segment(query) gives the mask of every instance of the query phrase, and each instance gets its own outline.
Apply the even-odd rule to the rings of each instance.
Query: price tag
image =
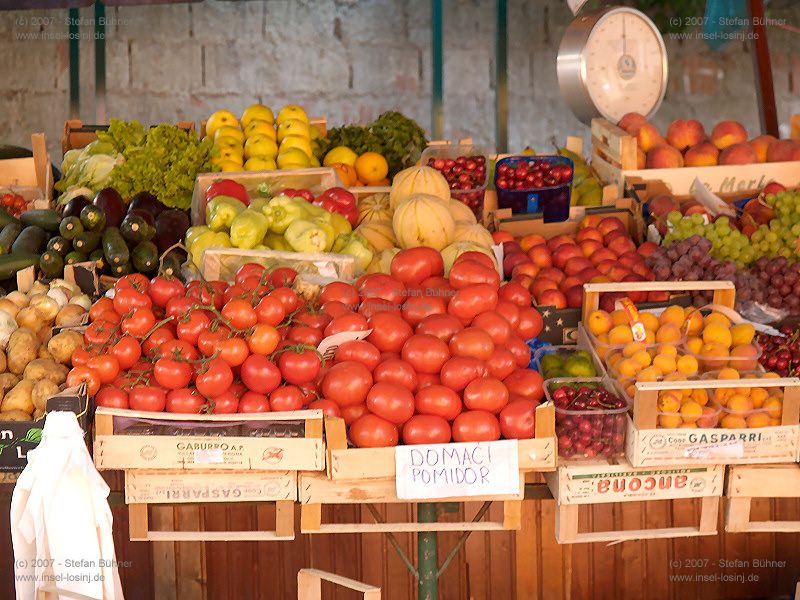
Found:
[[[194,449],[194,462],[197,464],[219,464],[224,462],[223,453],[222,448],[213,448],[209,449]]]
[[[503,440],[492,442],[474,442],[426,445],[400,446],[396,447],[396,489],[398,498],[408,500],[422,500],[468,496],[513,495],[520,493],[520,484],[518,460],[518,444],[516,440]]]
[[[351,332],[350,331],[334,334],[323,339],[318,346],[317,350],[322,356],[324,361],[332,360],[338,347],[345,342],[365,339],[372,332],[372,328],[367,330]]]
[[[626,297],[616,301],[615,306],[618,310],[622,310],[627,314],[634,340],[638,342],[646,342],[646,331],[643,323],[640,319],[638,309],[630,298]]]

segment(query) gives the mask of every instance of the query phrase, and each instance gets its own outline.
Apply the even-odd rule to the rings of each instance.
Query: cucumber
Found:
[[[64,259],[58,252],[51,250],[46,250],[41,256],[39,262],[39,267],[41,271],[46,277],[51,279],[60,277],[63,275]]]
[[[80,211],[80,218],[85,230],[102,231],[106,224],[106,219],[104,211],[100,207],[92,205],[87,205]]]
[[[0,254],[6,254],[10,253],[12,245],[23,229],[21,224],[9,223],[8,225],[4,226],[0,232]]]
[[[103,251],[100,247],[91,252],[88,258],[90,261],[94,262],[98,270],[104,269],[106,263],[105,262]]]
[[[72,243],[74,249],[88,255],[91,252],[100,246],[101,234],[95,231],[84,231],[84,232],[75,237]]]
[[[30,253],[19,253],[0,256],[0,280],[7,279],[16,275],[17,271],[39,264],[39,255]]]
[[[88,259],[87,255],[81,252],[73,250],[67,254],[64,258],[64,264],[69,265],[82,262],[86,262]]]
[[[119,229],[115,227],[108,227],[104,232],[102,238],[102,244],[106,261],[112,268],[129,262],[130,254],[126,243],[121,234]]]
[[[62,220],[58,230],[61,236],[68,240],[71,240],[84,231],[83,225],[78,217],[67,217]]]
[[[39,254],[46,243],[48,236],[46,232],[38,226],[33,225],[25,227],[12,244],[11,249],[11,253],[24,253]]]
[[[159,273],[168,277],[177,277],[180,275],[182,260],[181,252],[176,249],[174,249],[164,256],[161,262],[162,265]]]
[[[127,215],[120,225],[120,231],[123,237],[128,241],[135,244],[141,242],[150,240],[155,234],[155,229],[147,224],[143,217],[135,215]]]
[[[131,261],[134,268],[137,272],[144,273],[148,273],[156,269],[158,265],[158,253],[157,248],[153,242],[143,241],[136,246],[131,253]]]
[[[18,219],[14,217],[4,209],[5,208],[0,207],[0,228],[1,228],[10,223],[21,224],[21,223]]]
[[[49,240],[47,246],[47,250],[51,250],[55,251],[60,254],[63,258],[71,249],[71,245],[70,241],[60,236],[55,236]]]
[[[119,265],[115,265],[111,267],[111,274],[116,277],[119,277],[128,274],[132,273],[131,265],[128,261],[124,263]]]
[[[20,218],[21,223],[26,226],[37,226],[46,231],[55,232],[59,230],[61,219],[59,213],[52,209],[31,209],[23,213]]]

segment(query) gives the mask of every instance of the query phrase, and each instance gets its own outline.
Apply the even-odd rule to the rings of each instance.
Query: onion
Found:
[[[29,302],[28,297],[24,294],[18,291],[13,291],[7,295],[6,298],[15,304],[17,307],[22,308],[27,306]]]
[[[62,308],[68,303],[68,299],[63,289],[57,287],[49,290],[46,295],[51,298],[55,300],[59,307]]]
[[[76,326],[81,325],[86,311],[83,307],[77,304],[70,303],[59,311],[55,319],[55,326]]]
[[[11,335],[18,327],[16,320],[4,311],[0,310],[0,349],[5,349]]]
[[[40,318],[50,323],[53,322],[60,308],[58,302],[53,298],[43,294],[39,294],[31,298],[29,307],[35,309],[40,316]]]
[[[91,306],[91,300],[88,295],[84,294],[79,294],[69,299],[69,304],[75,304],[83,307],[85,311],[89,310]]]
[[[0,311],[3,311],[9,315],[13,318],[15,318],[20,308],[13,302],[4,297],[0,298]]]
[[[33,284],[31,289],[26,293],[30,297],[39,294],[46,294],[50,287],[37,280]]]
[[[25,327],[30,329],[35,332],[38,332],[45,324],[40,314],[33,308],[29,307],[25,307],[20,310],[16,317],[16,321],[20,327]]]
[[[63,289],[68,299],[77,294],[81,293],[80,288],[74,283],[67,281],[63,279],[56,279],[51,282],[50,287],[53,288],[57,287]]]

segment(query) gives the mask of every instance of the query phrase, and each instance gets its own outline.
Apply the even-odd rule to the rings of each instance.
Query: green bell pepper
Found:
[[[201,265],[204,251],[209,248],[227,248],[232,247],[231,241],[227,233],[221,232],[215,232],[210,230],[203,233],[196,238],[188,249],[194,263],[199,269]]]
[[[260,211],[269,203],[269,199],[265,198],[259,198],[255,198],[250,202],[249,209]]]
[[[343,234],[348,234],[352,232],[352,227],[350,223],[347,218],[342,215],[338,213],[328,213],[330,216],[330,221],[336,232],[336,236]]]
[[[281,251],[286,251],[290,252],[293,251],[291,247],[282,235],[271,232],[268,232],[263,240],[263,244],[269,249]]]
[[[353,256],[355,259],[357,268],[361,271],[365,271],[373,260],[374,255],[374,251],[370,243],[359,232],[353,232],[349,234],[341,235],[337,237],[333,245],[333,251],[337,253]]]
[[[284,237],[293,250],[297,252],[323,252],[326,248],[330,247],[331,241],[328,232],[317,223],[304,219],[294,220],[287,228]]]
[[[230,227],[230,233],[231,243],[236,247],[244,249],[250,249],[261,243],[268,230],[269,224],[269,219],[262,213],[253,209],[248,209],[239,213],[234,219]]]
[[[305,219],[310,215],[307,209],[308,203],[301,198],[295,198],[282,195],[274,198],[262,209],[263,214],[270,220],[269,230],[274,233],[283,234],[292,222],[302,219]]]
[[[213,198],[206,204],[206,224],[213,230],[217,232],[229,229],[235,217],[245,209],[245,205],[237,199],[229,196],[220,195]]]
[[[321,228],[326,232],[329,241],[324,250],[326,252],[330,251],[337,235],[337,233],[335,229],[331,223],[323,219],[317,218],[319,219],[310,219],[312,222]]]
[[[193,226],[188,229],[185,236],[185,244],[186,248],[191,247],[196,239],[202,234],[212,230],[207,226]]]

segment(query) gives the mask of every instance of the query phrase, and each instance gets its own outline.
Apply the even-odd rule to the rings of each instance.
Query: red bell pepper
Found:
[[[297,189],[293,188],[287,188],[282,191],[281,194],[291,197],[301,197],[310,203],[314,203],[314,197],[313,193],[309,190],[304,188]]]
[[[215,197],[222,195],[232,197],[241,201],[245,206],[249,206],[250,199],[246,189],[242,184],[229,179],[223,179],[213,182],[206,192],[206,201],[209,201]]]
[[[331,212],[335,212],[345,216],[353,227],[357,226],[359,216],[355,196],[346,189],[339,187],[335,187],[327,190],[317,197],[315,204]]]

